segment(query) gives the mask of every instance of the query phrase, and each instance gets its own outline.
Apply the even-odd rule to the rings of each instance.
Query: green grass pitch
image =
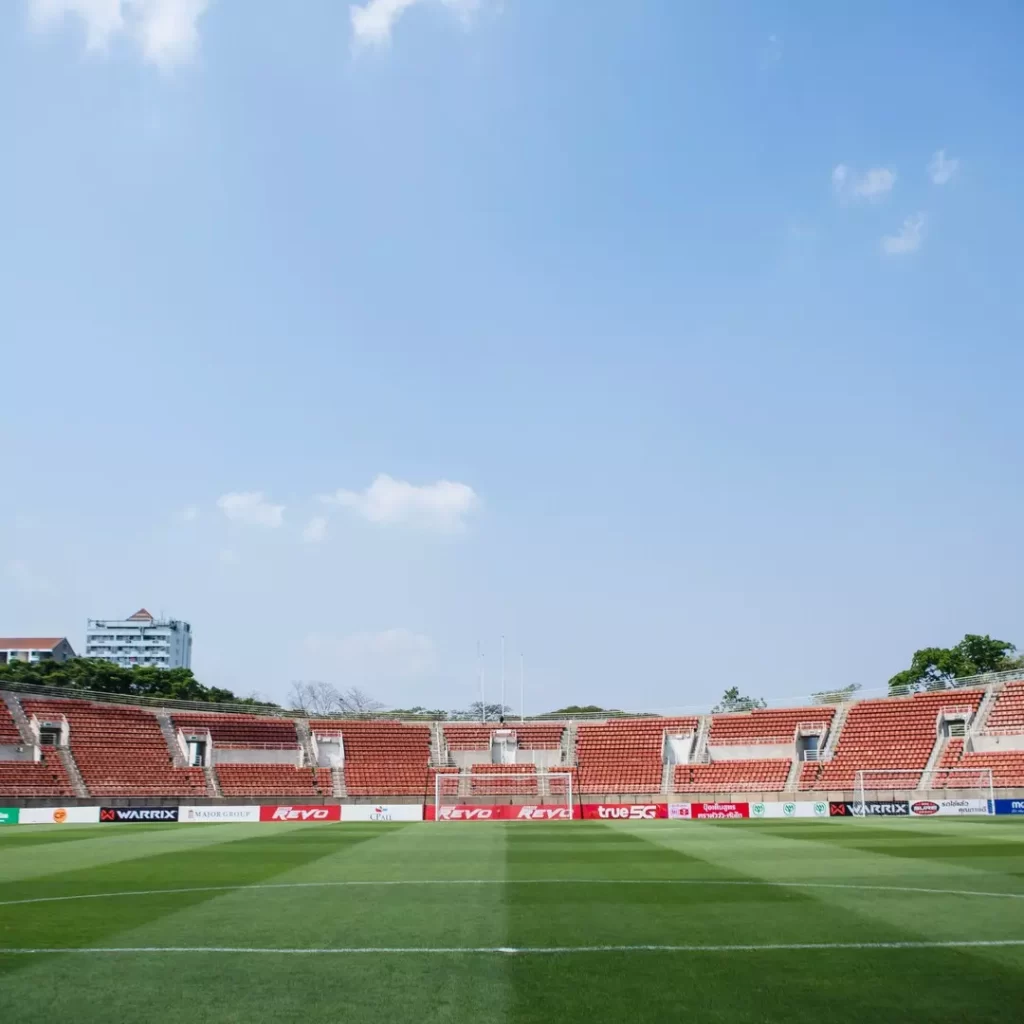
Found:
[[[413,1021],[450,1024],[644,1022],[1017,1022],[1024,1018],[1024,821],[944,818],[906,821],[637,822],[23,826],[0,829],[0,1022],[335,1022],[353,1024]]]

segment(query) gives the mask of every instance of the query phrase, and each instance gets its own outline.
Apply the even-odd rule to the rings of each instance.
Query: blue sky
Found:
[[[788,699],[851,682],[877,689],[920,646],[951,643],[970,630],[1023,642],[1020,504],[1023,421],[1017,401],[1024,356],[1023,70],[1018,55],[1024,15],[1018,4],[713,4],[587,0],[305,0],[20,0],[0,6],[1,225],[0,330],[6,388],[0,411],[0,633],[84,637],[85,618],[126,615],[143,605],[193,622],[195,671],[204,681],[282,699],[294,678],[357,684],[392,705],[462,706],[474,697],[478,638],[493,692],[500,633],[508,637],[510,692],[524,651],[529,712],[585,701],[637,709],[708,705],[732,682],[749,694]]]

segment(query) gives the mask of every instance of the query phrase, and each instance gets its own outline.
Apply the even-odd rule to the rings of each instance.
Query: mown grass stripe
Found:
[[[1024,947],[1024,939],[997,939],[990,940],[892,941],[870,942],[736,944],[660,944],[512,947],[281,947],[175,946],[34,948],[0,950],[0,955],[109,954],[166,954],[171,953],[204,954],[358,955],[379,954],[421,954],[438,955],[461,954],[538,955],[651,952],[658,953],[720,953],[743,952],[929,949],[953,949],[983,947]]]

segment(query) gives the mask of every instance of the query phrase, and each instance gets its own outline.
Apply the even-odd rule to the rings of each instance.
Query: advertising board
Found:
[[[691,818],[695,820],[740,819],[750,818],[750,805],[746,802],[735,803],[731,802],[691,802]]]
[[[98,823],[100,819],[100,807],[91,807],[25,808],[20,809],[19,824],[87,824]]]
[[[453,805],[437,808],[433,805],[427,805],[424,810],[425,820],[452,821],[545,821],[568,820],[582,816],[579,807],[574,807],[571,812],[566,805]]]
[[[995,813],[998,815],[1024,815],[1024,799],[995,799]]]
[[[829,815],[829,806],[827,801],[812,802],[808,801],[766,801],[750,805],[750,817],[774,819],[778,818],[827,819]]]
[[[668,817],[668,804],[662,803],[638,804],[625,804],[621,803],[609,804],[588,804],[582,804],[581,811],[582,818],[590,820],[611,820],[626,821],[664,819]]]
[[[684,803],[668,803],[668,818],[675,820],[691,820],[691,805],[688,801]]]
[[[910,801],[909,808],[909,815],[922,817],[941,816],[986,815],[993,813],[988,800],[973,798],[955,798],[934,801],[925,799]]]
[[[410,822],[423,820],[423,804],[343,804],[341,808],[341,821],[346,822]]]
[[[323,822],[327,821],[336,822],[341,820],[341,805],[266,805],[259,807],[259,822]]]
[[[206,822],[260,822],[260,806],[196,806],[184,805],[179,808],[178,821],[183,822],[201,823]]]
[[[0,825],[7,824],[17,824],[19,821],[19,808],[0,808]]]
[[[106,823],[135,823],[178,822],[179,807],[100,807],[99,812],[99,821]]]

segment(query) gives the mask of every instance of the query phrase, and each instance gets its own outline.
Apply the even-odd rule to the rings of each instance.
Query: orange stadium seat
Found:
[[[168,744],[153,713],[137,708],[67,699],[24,698],[21,703],[27,715],[35,715],[44,720],[58,720],[62,715],[68,720],[70,749],[90,795],[99,797],[162,796],[202,797],[207,795],[203,769],[175,768]]]

